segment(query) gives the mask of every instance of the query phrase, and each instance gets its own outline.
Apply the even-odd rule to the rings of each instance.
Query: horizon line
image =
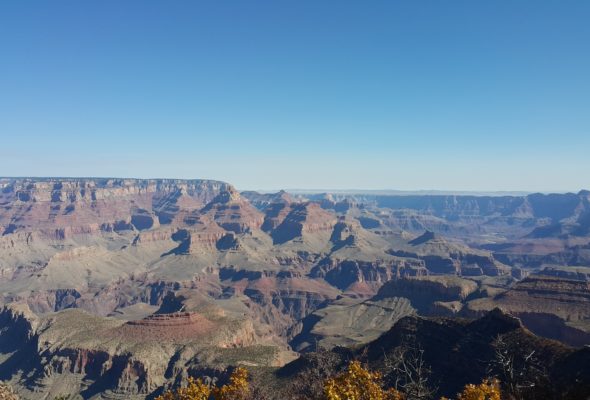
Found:
[[[274,193],[282,191],[295,194],[321,194],[325,193],[346,194],[375,194],[426,195],[501,195],[524,196],[538,193],[543,194],[578,194],[588,190],[583,188],[578,190],[529,190],[477,189],[471,190],[467,189],[409,189],[375,188],[366,189],[350,188],[244,188],[238,189],[237,185],[225,180],[210,178],[188,178],[166,177],[151,177],[147,178],[116,176],[0,176],[0,180],[5,179],[66,179],[70,180],[85,179],[142,180],[214,181],[228,184],[234,186],[239,192],[257,192],[263,194]]]

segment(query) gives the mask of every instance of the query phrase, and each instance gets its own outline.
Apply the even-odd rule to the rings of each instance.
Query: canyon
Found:
[[[276,193],[240,192],[229,183],[207,180],[84,178],[0,178],[0,380],[8,382],[23,398],[50,398],[75,392],[84,398],[147,398],[198,374],[210,381],[223,380],[234,365],[244,365],[254,370],[294,365],[307,353],[344,346],[367,346],[411,325],[430,338],[426,328],[445,317],[444,329],[459,330],[468,321],[487,318],[513,330],[561,342],[563,348],[590,346],[590,192],[512,196],[370,194],[366,193]]]

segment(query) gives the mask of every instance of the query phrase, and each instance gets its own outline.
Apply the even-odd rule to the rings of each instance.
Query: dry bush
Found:
[[[544,365],[537,357],[535,349],[529,348],[525,345],[521,344],[518,346],[512,345],[506,340],[502,336],[498,336],[493,343],[495,353],[488,372],[491,376],[497,377],[500,381],[505,397],[517,400],[523,400],[531,398],[539,398],[538,394],[544,394],[550,386],[548,373]]]
[[[425,400],[432,399],[437,389],[432,386],[430,380],[431,370],[424,360],[424,351],[420,347],[412,346],[397,347],[393,353],[384,356],[384,373],[389,384],[399,391],[403,392],[408,400]]]
[[[0,400],[18,400],[18,396],[14,393],[11,387],[2,382],[0,382]]]

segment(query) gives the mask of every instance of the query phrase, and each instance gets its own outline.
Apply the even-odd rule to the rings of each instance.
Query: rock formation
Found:
[[[364,345],[410,315],[478,317],[497,306],[520,317],[524,325],[536,333],[576,345],[590,344],[587,288],[590,264],[589,201],[588,193],[520,196],[414,196],[359,194],[304,194],[239,192],[228,183],[204,180],[54,178],[0,178],[0,366],[0,380],[8,381],[24,398],[56,397],[64,388],[86,397],[145,397],[184,380],[189,373],[215,378],[222,375],[224,368],[237,363],[267,367],[283,364],[294,356],[292,350],[311,351],[315,346]]]

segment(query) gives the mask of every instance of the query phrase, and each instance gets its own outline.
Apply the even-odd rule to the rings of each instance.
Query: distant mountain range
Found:
[[[454,190],[404,190],[382,189],[322,189],[283,189],[289,193],[305,195],[308,194],[314,195],[327,193],[345,195],[384,195],[393,196],[416,195],[444,195],[467,196],[525,196],[535,192],[521,191],[476,191]],[[540,192],[546,194],[553,193],[567,193],[556,191]],[[274,191],[261,190],[260,193],[271,193]]]

